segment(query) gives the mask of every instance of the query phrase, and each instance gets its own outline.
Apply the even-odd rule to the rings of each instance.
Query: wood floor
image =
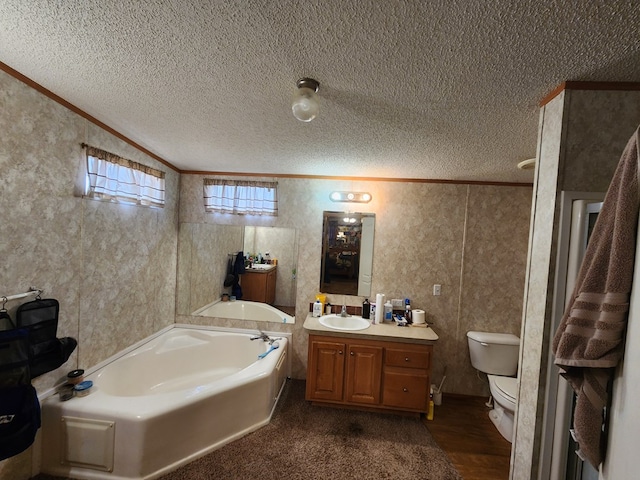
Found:
[[[425,418],[424,422],[438,444],[446,453],[464,480],[505,480],[509,479],[510,456],[511,444],[502,437],[488,417],[488,409],[485,403],[489,398],[458,395],[448,395],[444,393],[441,406],[435,406],[434,420],[429,421]]]

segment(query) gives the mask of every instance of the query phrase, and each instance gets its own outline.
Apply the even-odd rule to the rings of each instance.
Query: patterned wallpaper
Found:
[[[57,337],[71,336],[78,340],[78,347],[70,359],[60,368],[33,380],[40,393],[52,386],[70,369],[90,367],[174,321],[176,272],[178,174],[10,76],[0,72],[0,209],[3,213],[0,253],[3,267],[0,271],[0,296],[25,292],[32,285],[45,289],[43,298],[56,298],[61,303]],[[167,205],[163,210],[113,204],[86,199],[77,195],[83,158],[81,142],[88,143],[166,172]],[[16,457],[0,462],[0,478],[25,479],[31,475],[31,448]],[[11,314],[23,300],[15,300],[7,305]]]
[[[389,298],[411,298],[413,308],[421,308],[427,311],[427,320],[440,336],[434,357],[434,381],[440,381],[446,365],[447,377],[444,390],[448,392],[484,395],[489,393],[486,378],[478,377],[469,360],[466,336],[467,330],[520,333],[531,202],[531,187],[523,187],[305,179],[279,178],[279,217],[265,219],[206,214],[202,205],[202,175],[182,175],[180,217],[196,223],[255,224],[297,228],[299,243],[296,309],[296,324],[292,326],[274,325],[276,331],[292,331],[294,352],[293,374],[297,379],[306,377],[307,336],[302,323],[319,287],[322,227],[322,211],[327,210],[348,210],[348,205],[330,202],[329,193],[335,190],[369,191],[373,196],[372,203],[358,205],[356,210],[376,213],[372,295],[383,293]],[[176,321],[243,327],[242,322],[179,316]],[[364,297],[328,294],[328,300],[334,304],[361,305]],[[442,296],[432,296],[432,285],[442,284]]]

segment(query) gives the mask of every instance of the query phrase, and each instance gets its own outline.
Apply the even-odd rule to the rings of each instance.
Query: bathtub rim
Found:
[[[196,325],[192,324],[179,324],[175,323],[167,326],[120,351],[93,366],[85,369],[84,376],[87,377],[137,349],[141,347],[162,335],[176,328],[195,330],[215,331],[248,335],[254,335],[264,333],[273,337],[285,337],[287,340],[286,344],[287,354],[285,360],[287,364],[286,366],[287,378],[291,378],[292,358],[292,348],[291,344],[293,336],[291,332],[282,332],[252,329],[245,329],[229,327]],[[64,381],[60,382],[38,394],[38,399],[41,404],[46,399],[57,394],[57,389],[67,381],[65,376]]]
[[[235,320],[257,321],[267,323],[273,323],[289,325],[295,324],[295,316],[289,315],[273,306],[266,303],[240,299],[232,302],[242,302],[254,304],[263,305],[271,309],[276,310],[288,320],[286,321],[273,322],[269,320],[264,320],[252,318],[251,319],[229,318]],[[220,299],[218,299],[204,306],[199,308],[189,315],[194,316],[212,318],[226,319],[228,317],[220,317],[208,315],[204,315],[203,312],[219,303],[227,303],[229,302],[224,302]]]

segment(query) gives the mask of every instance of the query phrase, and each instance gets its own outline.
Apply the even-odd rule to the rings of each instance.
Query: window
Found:
[[[277,182],[238,181],[234,180],[204,179],[204,195],[205,211],[210,212],[237,214],[277,216]]]
[[[88,183],[86,192],[87,196],[108,201],[131,203],[148,206],[163,207],[165,203],[165,173],[155,169],[87,145],[82,145],[86,148],[87,162],[87,171]]]

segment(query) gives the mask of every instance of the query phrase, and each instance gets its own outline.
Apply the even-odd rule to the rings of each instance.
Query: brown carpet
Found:
[[[312,406],[304,400],[305,381],[289,380],[270,424],[161,478],[167,480],[229,479],[258,480],[290,479],[295,480],[356,479],[433,480],[462,480],[445,454],[437,445],[420,419],[400,416]]]
[[[462,480],[444,452],[439,448],[421,420],[417,418],[313,406],[304,399],[305,382],[301,380],[289,380],[270,423],[262,428],[162,477],[161,480],[273,480],[277,479],[300,480],[352,479],[437,480]],[[55,477],[38,475],[37,480],[47,480]]]

